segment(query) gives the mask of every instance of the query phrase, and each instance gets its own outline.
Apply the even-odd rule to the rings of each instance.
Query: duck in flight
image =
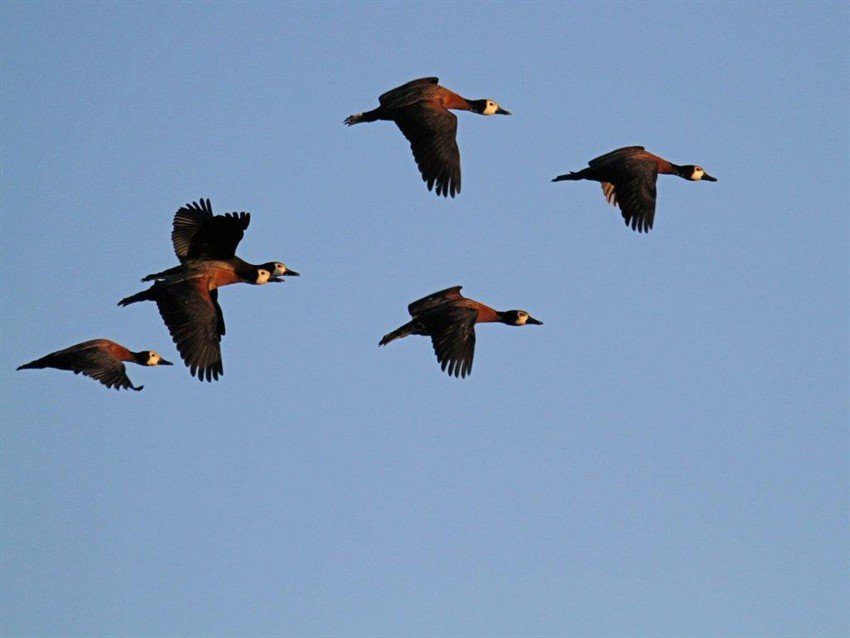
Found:
[[[656,183],[658,174],[673,174],[690,181],[718,181],[698,165],[677,165],[646,151],[643,146],[632,146],[618,149],[589,161],[588,168],[555,177],[552,182],[571,180],[589,180],[601,182],[603,193],[610,204],[619,206],[626,225],[639,232],[648,232],[653,226],[656,203]]]
[[[107,339],[96,339],[74,345],[20,366],[16,370],[52,368],[71,371],[75,374],[82,374],[98,381],[108,388],[123,389],[142,390],[143,386],[134,387],[127,375],[124,362],[132,362],[142,366],[173,365],[153,350],[133,352],[122,345]]]
[[[449,109],[464,110],[484,115],[511,114],[496,102],[488,99],[469,100],[439,85],[436,76],[411,81],[379,96],[379,107],[373,110],[349,116],[343,123],[349,126],[363,122],[382,120],[394,121],[409,142],[416,162],[429,190],[435,187],[438,195],[455,197],[461,190],[460,155],[456,140],[457,118]]]
[[[258,265],[249,264],[234,254],[250,223],[250,212],[234,212],[214,216],[209,198],[205,199],[201,198],[198,202],[193,202],[178,209],[174,216],[171,237],[174,251],[182,266],[190,262],[206,260],[229,260],[240,270],[248,267],[261,268],[271,272],[270,282],[282,282],[281,276],[299,276],[299,273],[289,268],[281,262],[268,262]],[[161,272],[148,275],[141,281],[151,281],[164,278],[180,271],[181,265]]]
[[[384,346],[396,339],[402,338],[412,334],[430,336],[440,368],[451,376],[464,378],[471,373],[476,338],[475,324],[497,322],[514,326],[543,325],[524,310],[497,311],[482,303],[465,297],[460,292],[463,286],[455,286],[427,296],[410,304],[408,310],[412,320],[384,336],[378,346]]]
[[[220,344],[221,338],[225,333],[224,317],[218,301],[218,288],[237,283],[261,285],[274,281],[281,281],[280,275],[298,275],[279,261],[255,266],[235,256],[235,252],[251,217],[246,213],[213,216],[208,200],[181,208],[175,216],[172,236],[175,252],[182,263],[177,267],[145,277],[145,281],[154,281],[153,287],[120,300],[118,306],[125,306],[141,301],[154,301],[190,373],[202,381],[217,380],[223,372]]]

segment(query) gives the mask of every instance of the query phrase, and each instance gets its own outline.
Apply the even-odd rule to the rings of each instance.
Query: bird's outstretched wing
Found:
[[[474,328],[477,315],[477,310],[473,308],[453,305],[437,308],[419,315],[418,320],[428,328],[431,338],[434,351],[443,371],[447,372],[451,376],[465,378],[471,371],[474,356],[475,340],[475,332]]]
[[[379,96],[379,102],[382,107],[390,109],[400,108],[408,105],[420,99],[430,91],[438,84],[438,78],[434,77],[429,77],[413,80],[386,92]]]
[[[599,167],[618,162],[629,157],[635,157],[645,153],[645,148],[642,146],[630,146],[614,150],[589,161],[588,165],[592,167]]]
[[[462,286],[458,285],[431,294],[409,304],[408,310],[411,317],[415,317],[422,312],[440,305],[447,301],[465,298],[460,293]]]
[[[608,202],[619,207],[626,225],[639,232],[647,232],[653,227],[657,195],[656,185],[658,173],[657,165],[652,161],[628,160],[623,161],[617,172],[618,176],[616,182],[602,182],[601,187]]]
[[[246,212],[235,212],[214,216],[209,199],[203,199],[181,207],[175,214],[173,221],[172,240],[175,253],[181,263],[198,258],[211,259],[228,259],[232,258],[250,222],[250,214]]]
[[[220,347],[221,336],[224,332],[223,317],[217,299],[217,293],[214,297],[208,289],[208,279],[205,275],[181,280],[174,283],[155,283],[155,298],[160,313],[184,362],[189,368],[192,375],[203,381],[217,380],[223,371]]]
[[[143,386],[135,387],[127,376],[125,364],[117,358],[99,349],[89,349],[80,353],[74,370],[75,374],[83,374],[100,382],[108,388],[123,389],[142,390]]]
[[[420,173],[429,190],[436,188],[437,195],[453,197],[461,191],[461,176],[460,155],[456,140],[457,126],[457,117],[436,101],[419,101],[396,111],[394,120],[409,142]]]

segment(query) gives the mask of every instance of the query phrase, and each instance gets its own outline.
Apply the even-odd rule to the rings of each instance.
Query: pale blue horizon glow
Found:
[[[2,164],[2,362],[0,634],[7,635],[304,635],[839,636],[848,634],[848,423],[850,267],[848,257],[848,5],[844,3],[519,4],[47,3],[4,2],[0,8]],[[180,361],[153,303],[116,309],[116,300],[141,289],[140,276],[173,264],[169,226],[176,207],[204,196],[218,212],[249,210],[253,220],[238,253],[250,261],[282,260],[303,275],[282,285],[228,287],[220,294],[227,324],[222,381],[202,385],[183,368],[129,368],[140,393],[115,393],[88,379],[56,371],[14,371],[17,365],[88,338],[106,337]],[[345,116],[376,107],[381,92],[427,74],[468,98],[494,98],[514,114],[507,118],[458,113],[464,191],[453,201],[426,192],[402,134],[390,122],[343,127]],[[426,339],[412,337],[378,349],[379,337],[407,320],[406,304],[428,293],[459,283],[467,295],[500,309],[525,308],[545,323],[540,327],[481,326],[472,377],[461,382],[441,373]],[[701,164],[719,182],[702,184],[661,176],[655,228],[647,237],[629,231],[594,183],[548,182],[607,150],[637,143],[677,163]]]

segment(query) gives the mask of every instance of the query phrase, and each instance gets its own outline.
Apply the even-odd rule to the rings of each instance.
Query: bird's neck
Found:
[[[496,318],[492,320],[494,321],[509,325],[513,325],[513,320],[507,316],[507,311],[495,311]]]
[[[690,175],[685,168],[685,167],[668,162],[669,168],[668,174],[674,174],[678,176],[686,179],[690,177]]]
[[[145,352],[135,352],[131,351],[130,353],[132,357],[133,362],[139,365],[147,365],[148,358],[148,354]]]
[[[471,100],[464,98],[462,98],[466,104],[465,110],[467,110],[478,113],[483,113],[486,107],[486,100],[483,99],[479,100]]]

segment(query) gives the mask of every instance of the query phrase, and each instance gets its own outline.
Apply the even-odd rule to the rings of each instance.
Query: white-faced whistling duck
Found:
[[[213,215],[210,200],[201,198],[198,202],[193,202],[178,209],[173,218],[172,242],[175,253],[181,264],[199,260],[230,260],[238,267],[251,266],[271,271],[270,282],[282,282],[281,276],[299,276],[299,273],[289,268],[281,262],[267,262],[255,266],[246,262],[235,255],[236,249],[250,223],[250,214],[246,212],[233,212],[222,215]],[[144,277],[141,281],[150,281],[163,278],[180,270],[180,265],[167,270]]]
[[[461,189],[460,153],[456,142],[457,118],[449,109],[472,111],[482,115],[511,114],[497,103],[488,99],[469,100],[439,85],[436,76],[414,80],[387,92],[379,96],[380,107],[370,111],[349,116],[343,123],[349,126],[362,122],[372,122],[378,120],[389,120],[395,122],[409,142],[423,179],[431,191],[435,184],[437,195],[454,197]]]
[[[648,232],[653,226],[656,203],[656,183],[658,174],[673,174],[690,181],[718,181],[699,166],[693,165],[677,165],[646,151],[643,146],[632,146],[615,150],[590,161],[588,168],[556,177],[553,182],[568,180],[591,180],[601,182],[603,193],[610,204],[619,206],[626,225],[639,232]]]
[[[274,281],[281,281],[274,271],[284,275],[298,274],[278,262],[255,266],[235,257],[235,249],[243,235],[249,219],[247,213],[213,217],[208,202],[180,209],[175,217],[173,240],[178,257],[186,260],[182,265],[144,278],[157,280],[151,288],[120,300],[119,307],[146,300],[155,301],[162,317],[181,355],[191,374],[201,380],[211,381],[223,373],[220,346],[221,337],[226,333],[222,310],[218,302],[218,288],[235,283],[261,285]]]
[[[97,339],[84,342],[50,354],[29,363],[19,366],[17,370],[52,368],[72,371],[76,374],[84,374],[104,384],[107,388],[141,390],[144,386],[134,387],[127,375],[124,362],[132,362],[143,366],[172,365],[153,350],[134,352],[113,341],[105,339]]]
[[[384,336],[378,346],[384,346],[392,341],[412,334],[430,336],[435,353],[442,370],[453,376],[462,378],[471,373],[476,338],[474,328],[477,323],[497,322],[515,326],[543,324],[523,310],[497,311],[477,301],[463,297],[460,292],[462,286],[456,286],[432,294],[410,304],[407,309],[413,320]]]

